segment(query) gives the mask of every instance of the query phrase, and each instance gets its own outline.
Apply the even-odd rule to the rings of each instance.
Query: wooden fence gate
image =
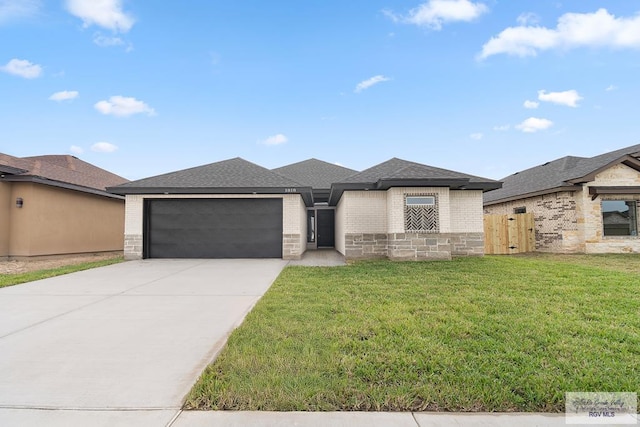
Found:
[[[535,231],[533,213],[526,213],[524,214],[500,215],[484,215],[484,232],[485,244],[484,246],[485,254],[514,254],[535,251]]]

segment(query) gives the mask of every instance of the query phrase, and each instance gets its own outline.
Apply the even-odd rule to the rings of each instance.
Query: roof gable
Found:
[[[536,195],[559,191],[569,191],[578,189],[577,184],[592,181],[596,174],[616,164],[623,163],[631,167],[640,168],[640,161],[636,159],[640,156],[640,144],[639,144],[589,158],[566,156],[538,166],[521,171],[502,179],[503,183],[503,188],[489,192],[484,195],[484,204],[494,204]]]
[[[313,158],[274,169],[272,171],[289,178],[313,189],[330,189],[333,183],[342,181],[348,177],[357,173],[358,171],[334,164]]]

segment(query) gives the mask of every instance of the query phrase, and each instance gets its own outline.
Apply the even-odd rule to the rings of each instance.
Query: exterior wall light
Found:
[[[18,208],[22,208],[24,203],[23,198],[19,197],[17,198],[16,199],[16,207]]]

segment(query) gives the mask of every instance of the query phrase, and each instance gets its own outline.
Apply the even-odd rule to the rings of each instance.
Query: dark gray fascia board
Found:
[[[27,170],[22,169],[9,166],[5,165],[0,165],[0,174],[5,174],[5,173],[13,175],[16,175],[21,174],[27,172]]]
[[[589,187],[589,195],[595,196],[605,194],[611,195],[640,194],[640,186],[596,186],[592,187]]]
[[[312,193],[313,195],[314,203],[327,202],[329,198],[331,190],[327,189],[313,189]]]
[[[523,199],[561,192],[569,191],[572,192],[578,191],[582,189],[582,185],[572,185],[570,186],[561,186],[552,188],[529,193],[512,196],[483,203],[484,206],[489,206]]]
[[[376,183],[336,183],[332,185],[328,202],[329,206],[336,206],[345,191],[350,190],[376,190]]]
[[[469,178],[435,178],[433,179],[381,179],[376,184],[376,189],[386,190],[395,187],[447,187],[451,189],[464,189],[469,183]]]
[[[502,188],[503,182],[471,182],[465,186],[465,190],[481,190],[485,192],[496,190]]]
[[[379,189],[387,189],[393,187],[447,187],[453,190],[476,190],[489,191],[501,188],[502,186],[502,182],[496,181],[480,181],[474,182],[470,181],[470,178],[436,178],[434,179],[386,179],[380,180],[377,184]]]
[[[124,200],[124,196],[93,188],[48,179],[34,176],[24,175],[20,175],[16,176],[10,176],[2,178],[0,181],[13,182],[28,182],[46,185],[61,188],[107,197],[120,200]]]
[[[107,191],[115,194],[126,195],[148,195],[156,195],[160,194],[164,195],[179,194],[278,194],[299,194],[303,199],[307,207],[313,206],[313,199],[311,187],[283,188],[272,187],[260,188],[247,188],[241,187],[235,188],[229,187],[219,188],[197,187],[180,187],[176,188],[168,187],[155,187],[151,188],[139,187],[126,187],[116,186],[114,187],[108,187]]]

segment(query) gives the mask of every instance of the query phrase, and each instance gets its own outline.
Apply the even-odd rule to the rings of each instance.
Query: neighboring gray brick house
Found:
[[[334,248],[350,259],[385,257],[396,259],[448,259],[457,255],[483,255],[482,192],[500,187],[500,182],[394,158],[361,172],[313,159],[271,170],[237,158],[132,182],[108,189],[114,193],[126,196],[125,257],[129,259],[150,258],[300,258],[305,251],[326,247]]]
[[[564,253],[611,253],[640,252],[640,245],[638,212],[640,208],[640,145],[635,145],[590,158],[567,156],[514,174],[503,179],[503,188],[485,193],[484,198],[484,214],[509,214],[529,212],[534,214],[536,246],[537,251]]]

